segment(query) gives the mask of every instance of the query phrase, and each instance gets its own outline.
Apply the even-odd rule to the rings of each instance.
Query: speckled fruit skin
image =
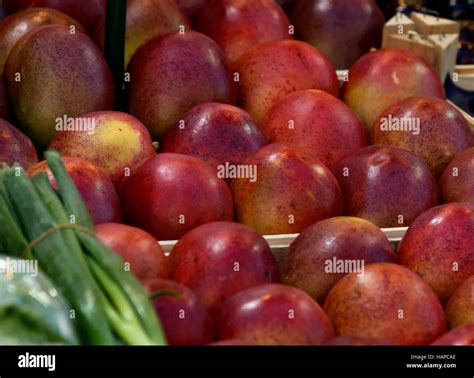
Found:
[[[446,331],[446,322],[442,306],[432,289],[415,273],[399,265],[388,263],[376,263],[366,266],[364,274],[360,276],[356,273],[348,274],[339,281],[330,292],[324,304],[324,310],[334,326],[336,334],[360,337],[374,337],[384,339],[394,344],[409,345],[421,345],[430,343]]]
[[[345,335],[346,336],[338,336],[328,341],[323,345],[338,346],[372,346],[393,345],[386,340],[378,338],[366,337],[361,337]]]
[[[126,113],[111,111],[102,111],[82,115],[79,117],[95,120],[95,133],[80,131],[60,131],[56,133],[48,148],[57,150],[64,156],[73,156],[80,157],[92,162],[105,169],[110,175],[114,183],[117,187],[129,170],[141,162],[155,155],[154,147],[148,130],[138,119]]]
[[[85,204],[90,213],[93,220],[96,224],[108,222],[122,222],[122,213],[118,196],[110,177],[105,170],[90,162],[76,157],[63,157],[66,170],[72,179],[80,193]],[[42,172],[46,172],[50,181],[55,188],[57,188],[56,181],[45,160],[31,167],[28,171],[30,177]]]
[[[380,113],[390,106],[408,97],[415,96],[427,96],[445,99],[445,93],[442,83],[438,75],[430,65],[416,55],[408,51],[399,49],[383,49],[363,55],[350,69],[348,82],[344,83],[342,94],[343,101],[354,110],[366,127],[367,132],[371,134],[372,126]]]
[[[183,236],[172,250],[169,259],[170,270],[172,279],[187,286],[197,294],[203,304],[213,314],[218,310],[224,300],[241,291],[251,287],[279,281],[277,263],[268,244],[262,236],[252,229],[240,224],[228,222],[213,222],[196,228]]]
[[[267,139],[254,119],[247,113],[241,109],[231,105],[214,103],[206,103],[195,107],[183,116],[184,127],[178,122],[167,131],[160,145],[162,152],[173,152],[197,157],[208,163],[217,172],[217,167],[227,162],[234,165],[242,163],[245,159],[260,148],[268,144]]]
[[[168,278],[168,262],[163,250],[154,237],[148,233],[138,228],[116,223],[104,223],[96,226],[96,233],[98,239],[123,258],[125,263],[129,263],[129,269],[138,279],[142,280],[158,278]]]
[[[7,59],[4,70],[4,80],[7,92],[12,103],[14,112],[20,125],[35,143],[45,146],[49,143],[55,132],[56,118],[65,116],[74,117],[96,110],[106,110],[112,108],[114,100],[114,85],[112,76],[105,60],[97,46],[83,33],[70,34],[70,28],[64,25],[48,25],[29,32],[14,45]],[[21,81],[15,81],[16,75],[21,72]]]
[[[216,317],[215,321],[218,339],[238,338],[259,345],[320,345],[334,336],[333,330],[329,321],[319,305],[309,296],[302,291],[292,287],[279,284],[267,284],[245,290],[233,296],[224,303]]]
[[[335,259],[340,260],[360,260],[366,265],[377,262],[396,262],[396,256],[390,243],[384,233],[375,225],[363,219],[351,217],[335,217],[318,222],[304,230],[292,243],[280,262],[280,274],[282,281],[286,284],[299,288],[307,293],[320,303],[324,303],[324,299],[330,290],[346,273],[326,272],[326,261]]]
[[[5,63],[12,48],[21,37],[31,31],[43,26],[53,24],[59,24],[69,26],[73,25],[77,31],[86,32],[79,22],[65,14],[53,9],[45,8],[35,8],[33,9],[27,9],[14,14],[3,20],[0,24],[0,74],[3,74]]]
[[[366,147],[344,159],[339,163],[334,171],[342,192],[344,214],[369,220],[382,228],[387,227],[398,227],[409,226],[420,213],[438,204],[438,190],[436,181],[425,162],[420,158],[408,151],[391,146],[376,145]]]
[[[124,65],[127,66],[136,50],[142,45],[155,36],[160,36],[178,30],[183,26],[185,31],[189,31],[191,27],[190,23],[186,16],[183,14],[174,0],[127,0],[126,30],[125,43],[125,60]],[[97,32],[95,33],[94,38],[104,50],[105,18],[105,13],[96,28]]]
[[[466,203],[452,203],[433,208],[420,215],[408,230],[398,247],[398,254],[400,263],[410,269],[418,273],[427,283],[431,285],[444,304],[460,284],[474,273],[474,206]],[[456,262],[458,266],[453,265]]]
[[[78,21],[90,32],[92,32],[100,18],[105,15],[105,6],[106,0],[86,0],[88,1],[80,0],[17,0],[16,10],[19,10],[29,8],[37,8],[39,7],[52,8],[62,12],[72,17]]]
[[[262,121],[265,115],[278,100],[293,92],[306,89],[319,89],[337,97],[339,92],[339,83],[334,68],[327,58],[315,48],[303,42],[290,40],[278,40],[256,46],[243,55],[239,61],[238,68],[240,75],[239,87],[240,105],[255,118],[258,122]]]
[[[154,137],[162,137],[168,128],[180,120],[184,113],[201,103],[210,102],[216,102],[234,104],[236,100],[236,89],[229,70],[227,61],[223,52],[217,44],[205,35],[193,31],[189,31],[184,34],[177,33],[171,33],[161,37],[155,37],[139,48],[133,57],[128,67],[131,77],[129,92],[129,110],[147,126]]]
[[[446,202],[466,202],[474,205],[474,147],[473,147],[455,156],[448,165],[440,178],[439,183],[443,201]]]
[[[163,327],[166,335],[167,342],[171,345],[202,345],[211,342],[214,338],[214,332],[212,322],[208,313],[195,294],[190,289],[183,285],[172,281],[161,279],[146,280],[144,286],[150,294],[163,290],[170,290],[176,292],[178,297],[171,295],[165,295],[154,298],[152,303]],[[182,316],[184,310],[184,319]]]
[[[348,69],[359,57],[368,52],[372,48],[379,48],[381,44],[384,17],[374,0],[297,0],[290,13],[291,22],[295,27],[296,37],[313,45],[328,57],[337,69]]]
[[[151,158],[133,169],[130,176],[125,178],[120,185],[119,192],[126,219],[132,224],[149,232],[158,240],[177,240],[187,232],[203,224],[216,221],[231,221],[233,217],[232,195],[224,180],[218,178],[214,171],[204,162],[194,157],[171,153],[162,153]]]
[[[449,162],[453,159],[455,155],[469,148],[474,146],[474,136],[467,121],[460,112],[447,102],[433,97],[410,97],[390,106],[379,115],[373,125],[373,143],[392,145],[411,151],[425,160],[435,177],[439,177]],[[391,131],[381,130],[381,126],[389,117],[401,119],[418,119],[420,124],[420,131],[417,136],[413,132],[401,131]]]
[[[474,346],[474,324],[469,324],[456,328],[445,334],[430,345],[458,346]]]
[[[262,122],[262,128],[269,139],[271,143],[282,143],[315,151],[323,163],[332,170],[339,161],[367,145],[367,139],[364,127],[353,111],[341,101],[325,92],[318,90],[306,90],[292,93],[278,101],[269,111]],[[293,122],[290,128],[290,120]]]
[[[12,166],[16,162],[26,169],[27,169],[38,162],[37,154],[35,148],[30,139],[15,127],[4,119],[0,119],[0,163],[5,163]]]
[[[247,178],[237,178],[232,181],[231,188],[234,197],[235,213],[237,221],[254,228],[263,235],[295,233],[301,232],[307,227],[320,220],[342,214],[342,202],[340,189],[335,178],[328,168],[327,169],[313,153],[279,144],[272,144],[262,148],[245,160],[243,164],[256,167],[257,176],[254,182]]]
[[[446,306],[446,314],[450,327],[453,328],[467,324],[474,324],[474,275],[473,275],[462,283],[452,294]]]
[[[255,0],[251,1],[231,0],[218,0],[210,3],[197,15],[196,28],[197,30],[207,35],[219,44],[225,53],[232,66],[236,68],[237,62],[242,55],[251,48],[259,44],[275,40],[286,39],[291,39],[292,35],[288,33],[290,24],[286,15],[277,3],[273,0]]]

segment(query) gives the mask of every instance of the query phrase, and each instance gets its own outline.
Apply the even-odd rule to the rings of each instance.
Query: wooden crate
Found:
[[[282,234],[280,235],[274,235],[264,236],[271,248],[278,262],[289,246],[296,238],[300,234]],[[389,228],[381,229],[385,234],[391,243],[395,246],[399,243],[408,228],[406,227],[400,227],[398,228]],[[159,243],[167,255],[170,253],[177,241],[160,241]]]

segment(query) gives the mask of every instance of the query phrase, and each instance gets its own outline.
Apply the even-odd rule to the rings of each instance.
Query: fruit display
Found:
[[[123,112],[107,111],[102,111],[84,114],[80,117],[75,118],[64,127],[56,132],[49,145],[49,149],[58,150],[63,156],[83,158],[103,168],[110,176],[117,187],[124,177],[128,176],[133,167],[155,155],[155,149],[150,135],[146,127],[136,118]]]
[[[462,203],[451,203],[429,209],[417,218],[408,230],[397,251],[400,263],[419,274],[434,290],[442,302],[448,300],[454,290],[474,273],[474,257],[473,253],[474,237],[474,205]]]
[[[240,108],[231,105],[216,103],[203,103],[185,113],[183,119],[168,129],[161,142],[161,152],[170,152],[193,156],[205,161],[215,170],[226,165],[235,166],[241,164],[247,158],[262,147],[269,143],[261,128],[251,116]]]
[[[276,261],[266,241],[254,230],[243,225],[227,222],[213,222],[198,227],[183,236],[171,251],[169,259],[170,277],[174,280],[184,284],[193,290],[198,296],[205,307],[212,313],[216,312],[223,301],[238,292],[250,287],[279,281]]]
[[[276,346],[305,345],[338,350],[338,346],[367,346],[474,345],[474,121],[461,107],[447,100],[441,76],[415,51],[381,47],[384,17],[375,0],[60,0],[8,0],[0,3],[7,17],[0,21],[0,316],[0,345],[143,345]]]
[[[373,0],[353,0],[349,2],[342,0],[296,0],[290,14],[291,21],[295,27],[296,37],[315,46],[328,57],[337,69],[347,69],[360,57],[366,53],[372,48],[377,48],[381,46],[382,29],[385,21],[381,11]],[[344,44],[344,48],[339,47]]]
[[[10,164],[17,163],[27,169],[38,162],[37,152],[31,140],[18,129],[4,119],[0,119],[0,159],[3,163]]]
[[[196,295],[187,287],[177,282],[159,278],[155,278],[144,281],[145,288],[153,295],[152,302],[156,312],[162,321],[162,325],[167,337],[167,341],[169,345],[201,345],[210,343],[214,338],[214,332],[212,319]]]
[[[181,28],[188,29],[190,28],[189,22],[174,0],[128,0],[127,5],[125,47],[125,55],[124,62],[126,67],[132,56],[138,48],[154,37],[166,34],[173,31],[177,31]],[[105,42],[105,13],[95,27],[95,33],[93,37],[103,49]]]
[[[331,289],[345,274],[343,269],[337,267],[337,261],[351,261],[364,260],[364,265],[377,262],[396,262],[397,258],[389,241],[383,232],[375,225],[370,222],[360,218],[350,217],[334,217],[316,223],[306,229],[296,238],[283,258],[280,265],[280,274],[283,282],[296,287],[306,292],[320,303],[324,303],[325,298]],[[336,264],[332,264],[335,260]]]
[[[293,287],[276,284],[267,284],[244,290],[224,302],[216,317],[217,336],[222,339],[241,339],[251,344],[266,345],[319,345],[331,338],[335,334],[329,320],[319,305],[305,293]]]
[[[447,319],[452,329],[462,325],[474,323],[474,302],[472,299],[472,295],[474,288],[474,277],[471,277],[464,281],[452,294],[446,306],[446,311]]]
[[[235,217],[237,221],[254,228],[262,234],[281,234],[302,232],[306,227],[320,220],[334,216],[341,215],[342,205],[340,188],[333,174],[317,157],[314,153],[303,149],[298,149],[282,144],[271,144],[262,148],[245,160],[244,165],[254,168],[255,177],[245,180],[233,180],[231,187],[235,208]]]
[[[5,63],[12,48],[21,37],[31,31],[45,25],[56,24],[65,25],[69,27],[73,27],[78,31],[84,31],[82,25],[74,19],[56,10],[48,8],[34,8],[21,11],[10,16],[1,23],[0,28],[0,44],[1,48],[0,53],[0,72],[3,74]]]
[[[129,265],[127,267],[136,277],[142,281],[149,279],[164,278],[168,278],[168,268],[167,259],[162,248],[156,242],[153,236],[140,229],[122,224],[116,223],[102,223],[97,225],[96,230],[97,238],[112,250],[122,257]]]
[[[434,176],[438,178],[452,159],[458,154],[466,150],[474,145],[474,136],[470,129],[467,121],[459,111],[445,101],[431,97],[418,97],[414,96],[390,106],[382,112],[374,123],[372,134],[374,144],[392,145],[412,152],[425,160]],[[405,122],[405,132],[401,133],[394,127],[390,129],[389,119],[414,120],[416,122]]]
[[[3,77],[6,90],[19,125],[27,132],[32,140],[43,148],[51,141],[57,129],[57,119],[66,116],[74,118],[89,112],[112,109],[114,98],[114,85],[110,71],[105,60],[97,46],[84,34],[79,31],[71,34],[69,26],[55,24],[35,29],[25,35],[12,47],[5,64]]]
[[[325,165],[333,169],[339,161],[367,145],[367,139],[364,127],[353,111],[341,101],[325,92],[318,90],[306,90],[292,93],[274,104],[268,112],[262,122],[262,128],[271,143],[281,143],[314,151]]]
[[[357,60],[350,68],[348,75],[348,79],[344,84],[342,95],[345,103],[354,110],[366,127],[367,132],[371,135],[373,125],[378,115],[390,106],[406,98],[414,96],[426,96],[445,99],[445,94],[442,82],[432,67],[421,58],[409,51],[397,49],[381,49],[366,54]]]
[[[118,195],[111,179],[107,172],[103,169],[90,161],[79,158],[71,157],[64,157],[64,162],[66,170],[71,177],[79,192],[95,224],[114,222],[122,222],[122,213]],[[31,176],[44,172],[47,173],[53,187],[57,188],[57,184],[45,160],[28,169],[27,173]]]
[[[163,153],[154,156],[135,167],[129,175],[122,180],[119,189],[119,194],[124,211],[124,215],[128,222],[149,232],[158,240],[171,240],[180,238],[187,232],[200,225],[215,221],[231,221],[233,217],[233,210],[232,195],[225,181],[215,175],[211,167],[201,160],[191,156],[173,153]]]
[[[447,166],[439,180],[441,194],[444,202],[464,202],[474,204],[474,146],[469,149],[456,155]]]
[[[300,41],[286,40],[277,40],[256,46],[245,53],[239,60],[237,71],[239,75],[239,95],[240,105],[254,117],[260,123],[265,115],[276,102],[285,96],[298,90],[313,89],[323,90],[334,96],[338,95],[339,85],[335,70],[331,63],[320,51],[308,44]],[[274,60],[278,60],[278,64],[274,64]]]
[[[231,66],[236,67],[241,56],[251,48],[262,43],[276,40],[292,38],[289,20],[281,8],[272,0],[257,0],[248,2],[237,0],[226,0],[217,2],[210,2],[201,10],[196,19],[196,29],[212,38],[224,51]]]
[[[129,91],[129,107],[130,113],[138,118],[147,126],[154,137],[162,137],[168,128],[180,120],[183,114],[202,102],[216,102],[234,104],[236,99],[235,83],[232,79],[229,67],[223,51],[214,41],[202,34],[194,31],[184,33],[176,32],[154,38],[140,47],[131,59],[128,69],[132,78]]]
[[[434,291],[415,273],[401,266],[390,263],[375,263],[367,266],[363,275],[352,274],[344,277],[336,284],[327,297],[324,304],[324,309],[335,328],[336,333],[342,335],[352,335],[358,337],[380,337],[394,344],[415,345],[430,343],[446,331],[446,321],[442,306]]]
[[[30,8],[43,8],[54,9],[68,15],[76,20],[87,29],[89,33],[93,32],[99,19],[105,14],[105,4],[106,0],[89,0],[85,1],[71,0],[3,0],[3,5],[8,14]]]
[[[344,214],[369,220],[381,227],[393,227],[408,226],[425,210],[438,205],[438,190],[436,180],[423,160],[406,150],[386,145],[373,145],[361,149],[338,163],[335,174],[341,188],[343,201]]]

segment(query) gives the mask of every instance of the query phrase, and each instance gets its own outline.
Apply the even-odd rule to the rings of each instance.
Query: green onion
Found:
[[[87,344],[112,344],[114,340],[103,311],[101,303],[97,293],[98,289],[89,270],[82,252],[74,243],[70,243],[69,229],[51,233],[51,234],[33,247],[34,256],[38,259],[40,267],[50,278],[59,290],[65,297],[73,308],[76,315],[77,328],[81,337],[81,341]],[[57,228],[59,224],[55,222],[32,183],[21,168],[14,171],[7,171],[5,175],[5,185],[9,196],[25,229],[25,233],[29,240],[35,240],[52,229]],[[52,199],[50,205],[55,203]]]

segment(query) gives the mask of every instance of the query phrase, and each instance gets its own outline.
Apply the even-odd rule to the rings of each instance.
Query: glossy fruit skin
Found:
[[[64,25],[48,25],[32,31],[23,36],[13,47],[6,62],[4,70],[4,83],[14,112],[19,124],[37,145],[46,146],[54,135],[57,118],[67,117],[76,117],[89,112],[112,108],[114,101],[114,85],[112,76],[105,60],[97,46],[84,34],[80,32],[71,35],[70,28]],[[17,73],[21,73],[21,81],[16,81]]]
[[[218,339],[238,338],[259,345],[320,345],[334,336],[331,324],[319,305],[305,293],[295,288],[279,284],[267,284],[248,289],[237,294],[230,298],[222,305],[215,322]]]
[[[375,263],[367,266],[363,275],[360,276],[356,273],[349,274],[344,277],[333,287],[325,301],[324,309],[335,328],[336,334],[360,337],[374,337],[384,339],[394,344],[407,345],[424,345],[434,340],[446,331],[446,322],[442,306],[432,289],[415,273],[399,265],[388,263]]]
[[[69,27],[74,26],[77,32],[86,32],[79,22],[65,14],[53,9],[45,8],[34,8],[24,10],[9,16],[0,23],[0,74],[3,74],[5,63],[12,48],[19,39],[29,32],[43,26],[53,24],[61,24]]]
[[[217,171],[218,167],[227,163],[234,165],[240,164],[249,156],[268,143],[267,139],[254,119],[246,112],[232,105],[213,103],[205,103],[195,107],[183,116],[184,126],[179,122],[172,126],[166,133],[161,143],[161,152],[173,152],[197,157],[206,162]]]
[[[62,156],[66,170],[71,177],[78,190],[95,224],[111,222],[122,222],[122,213],[118,196],[110,177],[107,172],[95,164],[80,158],[74,157]],[[46,162],[45,160],[31,167],[27,172],[30,177],[42,172],[46,172],[53,187],[57,188],[56,181]]]
[[[431,97],[410,97],[394,104],[382,112],[374,123],[373,128],[373,144],[382,144],[393,145],[410,151],[424,159],[434,175],[437,179],[455,155],[469,148],[474,146],[474,135],[471,131],[468,122],[458,110],[445,101]],[[405,131],[391,131],[381,130],[381,126],[390,117],[400,119],[419,119],[419,134]]]
[[[150,233],[158,240],[177,240],[187,232],[202,224],[217,221],[231,221],[233,217],[232,195],[224,180],[218,178],[214,171],[204,162],[194,157],[171,153],[163,153],[152,157],[133,169],[130,176],[124,178],[119,189],[119,195],[127,222],[140,228]]]
[[[456,155],[447,166],[442,175],[439,182],[442,198],[445,203],[454,202],[466,202],[474,205],[474,147],[469,149]]]
[[[262,148],[245,160],[243,165],[255,167],[257,174],[254,180],[246,178],[235,178],[231,184],[231,188],[234,200],[236,220],[255,229],[263,235],[295,233],[300,232],[310,225],[320,220],[342,214],[342,203],[340,191],[337,181],[328,168],[324,166],[316,156],[310,152],[294,148],[281,144],[272,144]]]
[[[335,217],[318,222],[304,230],[292,243],[280,262],[280,277],[285,284],[299,288],[313,297],[318,303],[322,303],[332,287],[347,273],[328,272],[328,261],[339,260],[357,260],[366,265],[377,262],[396,262],[396,256],[390,243],[384,233],[375,225],[363,219],[351,217]]]
[[[354,0],[350,1],[342,0],[298,0],[290,12],[290,19],[295,27],[296,37],[315,46],[328,57],[337,69],[348,69],[359,57],[368,52],[372,48],[380,48],[382,40],[382,30],[385,22],[384,17],[374,0]]]
[[[39,8],[37,7],[51,8],[57,10],[66,14],[80,22],[88,31],[90,33],[94,31],[96,25],[100,18],[105,16],[105,0],[86,0],[88,1],[80,0],[17,0],[16,10],[19,10],[29,8]]]
[[[80,157],[92,162],[106,170],[117,188],[126,174],[135,166],[156,154],[151,137],[146,127],[137,119],[129,114],[113,111],[103,111],[84,114],[79,117],[95,122],[95,129],[93,133],[78,131],[57,131],[48,148],[57,150],[64,156],[71,156]]]
[[[125,47],[124,66],[127,67],[131,58],[137,49],[153,37],[164,35],[171,32],[177,31],[182,27],[185,32],[191,29],[190,23],[186,16],[183,14],[174,0],[127,0],[126,30],[125,43]],[[94,38],[98,43],[100,47],[104,50],[105,20],[105,13],[97,26],[94,34]]]
[[[438,204],[438,191],[437,184],[428,167],[423,160],[410,152],[393,146],[376,145],[366,147],[341,161],[335,170],[335,174],[341,188],[343,201],[344,214],[369,220],[382,228],[389,227],[401,227],[410,225],[422,212]]]
[[[340,346],[372,346],[393,345],[386,340],[378,338],[364,337],[359,337],[346,335],[344,336],[336,336],[335,338],[331,339],[323,345]]]
[[[462,326],[458,327],[450,331],[439,338],[434,342],[430,345],[458,346],[474,346],[474,324],[469,324]]]
[[[241,107],[253,116],[258,122],[262,121],[265,115],[276,102],[290,93],[307,89],[319,89],[337,97],[339,92],[339,83],[334,68],[327,58],[314,47],[301,41],[287,40],[278,40],[255,46],[242,56],[238,64],[238,71],[240,75],[239,86],[239,98]]]
[[[399,262],[403,265],[417,273],[432,287],[439,297],[442,303],[446,302],[450,296],[460,284],[474,273],[474,206],[463,203],[452,203],[439,206],[426,211],[416,219],[407,232],[398,247]]]
[[[144,280],[158,278],[168,278],[168,262],[163,250],[152,235],[138,228],[116,223],[103,223],[96,226],[97,238],[124,259],[124,263],[129,263],[128,269],[140,280]]]
[[[214,333],[212,321],[208,313],[195,294],[187,287],[181,284],[171,281],[163,279],[153,279],[145,281],[144,286],[150,294],[163,290],[170,290],[175,292],[179,296],[167,295],[163,295],[152,299],[152,303],[164,329],[169,345],[204,345],[214,340]]]
[[[366,127],[368,133],[372,133],[372,126],[380,113],[390,106],[408,97],[415,96],[426,96],[444,99],[445,95],[443,85],[438,75],[430,65],[416,55],[408,51],[399,49],[381,49],[376,51],[365,54],[350,68],[348,81],[344,83],[342,94],[343,101],[354,110]]]
[[[269,111],[262,122],[262,128],[269,139],[271,143],[282,143],[297,147],[315,151],[323,163],[332,170],[339,161],[367,145],[367,139],[363,125],[352,110],[340,100],[323,91],[317,90],[306,90],[292,93],[278,101]],[[293,122],[290,127],[289,121]]]
[[[456,327],[468,324],[474,324],[474,275],[467,279],[454,291],[446,305],[446,316],[451,329]]]
[[[276,261],[268,244],[262,236],[252,229],[240,224],[228,222],[213,222],[198,227],[183,236],[172,250],[169,259],[171,278],[187,286],[197,294],[203,304],[213,314],[218,310],[224,300],[241,291],[251,287],[279,281]]]
[[[0,163],[5,163],[12,166],[16,162],[26,169],[27,169],[38,162],[37,154],[35,148],[30,139],[15,127],[4,119],[0,119]]]
[[[280,7],[272,0],[254,0],[249,2],[238,0],[216,0],[207,4],[197,16],[196,25],[196,29],[216,41],[226,54],[231,66],[235,67],[240,57],[251,48],[259,44],[275,40],[286,39],[291,39],[292,35],[289,32],[290,23],[286,15]]]
[[[153,38],[139,48],[134,55],[128,67],[131,77],[128,102],[130,112],[142,121],[149,129],[155,138],[159,138],[163,136],[167,129],[180,120],[182,115],[200,103],[215,102],[234,104],[236,100],[236,89],[224,54],[218,45],[205,35],[193,31],[189,31],[183,34],[177,32]]]

